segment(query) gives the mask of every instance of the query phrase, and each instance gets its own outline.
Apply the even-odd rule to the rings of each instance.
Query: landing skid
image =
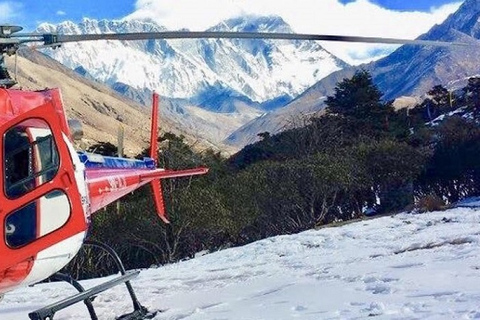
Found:
[[[113,257],[122,276],[120,276],[101,284],[86,290],[81,285],[78,281],[67,275],[60,273],[54,275],[50,278],[55,281],[65,281],[69,283],[77,289],[79,293],[67,298],[30,313],[29,314],[30,320],[53,320],[55,313],[72,305],[82,301],[84,302],[88,310],[91,320],[98,320],[92,302],[95,295],[120,284],[124,283],[126,286],[132,301],[134,311],[128,314],[118,317],[117,320],[135,320],[152,319],[158,311],[150,312],[140,304],[130,283],[130,280],[138,276],[140,271],[126,271],[120,259],[114,250],[110,247],[102,243],[94,241],[86,241],[85,245],[95,246],[104,250]]]

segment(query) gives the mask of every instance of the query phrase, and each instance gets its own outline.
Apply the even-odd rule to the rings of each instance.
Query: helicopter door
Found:
[[[59,158],[57,149],[53,139],[52,133],[45,121],[37,120],[32,123],[27,122],[18,124],[7,131],[4,136],[5,174],[5,192],[7,196],[14,199],[25,195],[39,186],[52,180],[59,168]],[[54,190],[45,195],[34,200],[9,214],[6,218],[6,239],[7,245],[16,248],[27,244],[61,227],[68,219],[70,215],[70,205],[67,197],[62,191]]]
[[[7,269],[34,257],[40,252],[65,240],[84,233],[87,227],[84,211],[75,178],[75,172],[65,135],[61,130],[59,118],[53,104],[47,103],[22,115],[22,119],[12,124],[5,124],[0,127],[1,141],[0,171],[3,177],[0,181],[0,221],[3,225],[0,230],[0,271]]]

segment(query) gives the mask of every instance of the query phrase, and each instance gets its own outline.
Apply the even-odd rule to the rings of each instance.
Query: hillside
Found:
[[[116,144],[118,127],[122,125],[125,130],[125,153],[130,156],[137,154],[149,145],[150,125],[150,108],[142,105],[122,96],[106,86],[82,77],[50,58],[38,52],[23,49],[18,56],[17,79],[19,83],[16,87],[31,90],[37,90],[49,87],[59,87],[62,92],[63,101],[69,118],[77,118],[82,122],[84,130],[84,137],[81,147],[87,147],[97,142],[110,142]],[[194,144],[199,148],[211,147],[206,141],[199,141],[191,134],[168,119],[161,117],[160,124],[162,132],[167,131],[185,135],[189,143]],[[14,73],[14,58],[7,58],[7,63],[12,74]]]

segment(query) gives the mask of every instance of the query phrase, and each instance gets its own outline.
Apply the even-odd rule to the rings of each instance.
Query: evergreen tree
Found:
[[[370,74],[366,70],[357,71],[351,79],[345,79],[336,86],[334,96],[329,96],[326,101],[328,107],[327,112],[328,115],[334,115],[343,118],[345,121],[343,128],[348,128],[353,131],[354,136],[365,135],[371,137],[376,137],[386,134],[390,129],[389,119],[393,113],[393,109],[390,103],[383,103],[381,100],[382,94],[374,83]]]
[[[428,94],[435,105],[444,110],[446,109],[450,109],[450,107],[453,107],[453,98],[452,93],[447,90],[446,88],[441,85],[435,85],[433,88],[428,91]]]
[[[379,206],[380,212],[389,212],[403,209],[414,202],[414,182],[423,170],[429,155],[426,149],[411,147],[405,143],[392,140],[382,140],[377,142],[363,143],[355,147],[352,151],[356,154],[357,160],[359,166],[364,166],[371,180],[370,190],[374,193],[374,197],[380,200]]]
[[[453,117],[445,120],[435,130],[433,149],[433,154],[429,161],[426,169],[419,179],[418,191],[419,195],[426,195],[433,194],[450,202],[455,202],[465,197],[470,196],[478,195],[480,191],[480,165],[478,161],[480,154],[480,129],[477,124],[472,121],[464,119],[460,117]]]
[[[480,106],[480,77],[472,77],[468,79],[468,82],[466,86],[463,90],[466,97],[467,102],[470,107],[477,108],[477,110]]]
[[[441,85],[436,85],[428,91],[429,98],[425,99],[422,105],[425,111],[425,115],[424,119],[427,121],[431,121],[443,114],[453,109],[453,98],[451,93],[445,88]]]

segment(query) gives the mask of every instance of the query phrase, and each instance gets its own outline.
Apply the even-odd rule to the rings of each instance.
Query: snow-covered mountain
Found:
[[[156,40],[123,42],[117,41],[103,41],[66,44],[60,49],[47,51],[53,58],[70,67],[112,86],[122,84],[138,90],[148,89],[157,91],[164,97],[186,99],[207,109],[216,110],[228,98],[232,97],[275,107],[290,100],[327,75],[346,66],[346,63],[337,58],[312,41],[292,41],[217,39],[201,39],[197,40]],[[58,25],[45,24],[39,25],[38,32],[57,32],[63,34],[146,32],[165,31],[165,28],[152,22],[119,20],[115,21],[85,19],[80,23],[64,22]],[[255,17],[251,16],[227,20],[209,30],[214,31],[293,32],[287,23],[279,17]]]

